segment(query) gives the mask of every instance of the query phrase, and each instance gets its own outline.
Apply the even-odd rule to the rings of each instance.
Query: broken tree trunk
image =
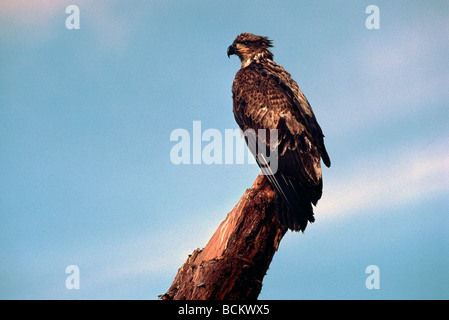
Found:
[[[276,216],[280,206],[279,200],[263,175],[259,175],[251,188],[247,190],[234,208],[220,225],[204,249],[196,249],[179,270],[177,275],[167,293],[159,297],[164,300],[234,300],[257,299],[262,287],[262,281],[284,234],[287,229],[280,224]]]

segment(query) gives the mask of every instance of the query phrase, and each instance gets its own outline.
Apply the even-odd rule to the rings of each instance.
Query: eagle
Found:
[[[242,131],[253,130],[256,139],[261,139],[269,150],[277,149],[277,170],[273,171],[258,159],[258,150],[254,143],[250,144],[246,136],[245,139],[248,146],[269,182],[270,185],[281,199],[282,208],[278,216],[281,223],[291,230],[304,232],[308,222],[314,222],[313,204],[315,207],[322,194],[323,184],[322,180],[321,159],[326,166],[330,168],[331,162],[324,144],[324,136],[308,101],[288,72],[281,66],[273,61],[273,54],[270,50],[273,45],[271,40],[264,36],[260,36],[249,33],[240,33],[226,51],[228,56],[237,55],[241,62],[241,67],[236,74],[232,86],[233,112],[236,122]],[[260,130],[277,130],[277,138],[275,142],[265,136],[261,137]]]

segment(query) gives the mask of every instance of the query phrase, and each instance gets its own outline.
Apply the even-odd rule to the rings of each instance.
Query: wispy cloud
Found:
[[[23,0],[0,1],[0,38],[11,41],[18,41],[29,44],[41,44],[53,38],[65,30],[65,21],[68,16],[65,10],[67,6],[74,4],[73,1],[66,0],[62,1],[42,0],[27,1]],[[78,0],[75,4],[80,8],[80,30],[72,32],[90,33],[95,37],[98,48],[107,51],[122,51],[126,49],[133,32],[145,14],[138,6],[131,7],[124,11],[111,1],[94,1]]]
[[[57,2],[50,0],[35,0],[31,1],[25,0],[21,0],[7,1],[0,1],[0,9],[1,7],[2,16],[9,17],[11,22],[16,22],[20,24],[29,25],[35,25],[44,23],[50,18],[54,16],[59,10],[59,9],[64,7],[64,2],[58,1]],[[84,2],[82,0],[78,2]]]
[[[404,116],[428,109],[430,105],[443,101],[447,101],[449,97],[448,65],[446,59],[449,53],[449,44],[444,35],[444,30],[449,31],[449,24],[447,19],[440,17],[435,17],[430,21],[402,24],[396,26],[382,27],[378,34],[367,31],[366,37],[361,37],[357,42],[338,53],[329,55],[323,79],[328,79],[324,86],[328,88],[330,100],[320,102],[329,105],[320,118],[333,124],[338,122],[338,126],[331,126],[333,136],[342,134],[346,135],[355,131],[363,131],[384,122],[397,120]],[[445,116],[449,117],[447,111]]]
[[[447,80],[448,65],[445,58],[449,52],[449,46],[441,30],[449,29],[449,23],[435,19],[431,23],[425,26],[419,25],[411,25],[403,26],[392,35],[388,36],[382,41],[365,41],[355,48],[358,52],[358,60],[359,68],[370,81],[375,92],[381,92],[385,103],[382,107],[394,105],[400,108],[405,108],[411,105],[425,107],[431,99],[447,94],[448,84]],[[397,109],[389,108],[393,112],[397,112]]]
[[[443,35],[441,30],[449,30],[448,20],[436,17],[431,23],[425,25],[421,23],[396,26],[393,34],[388,31],[382,36],[365,39],[361,38],[358,44],[347,50],[353,57],[350,62],[352,71],[350,84],[353,91],[342,91],[332,98],[343,105],[323,116],[331,117],[338,126],[331,126],[331,136],[336,140],[343,135],[347,145],[355,135],[361,136],[389,123],[402,123],[401,130],[411,132],[406,146],[397,146],[394,142],[373,148],[363,157],[356,151],[346,158],[345,168],[332,167],[331,170],[324,170],[325,188],[324,195],[317,208],[325,217],[339,217],[376,208],[388,208],[409,202],[420,201],[436,193],[449,192],[449,139],[440,133],[441,140],[431,142],[420,127],[416,127],[410,120],[417,116],[416,122],[428,125],[432,120],[421,115],[432,106],[442,105],[440,119],[449,118],[447,107],[441,104],[449,98],[448,66],[445,58],[449,52],[449,46],[446,40],[442,41]],[[372,144],[380,144],[376,137],[369,137]]]
[[[131,279],[137,279],[141,278],[157,280],[169,275],[171,277],[194,249],[195,244],[199,246],[204,246],[206,237],[210,237],[206,225],[202,230],[206,230],[203,234],[192,235],[188,227],[176,230],[164,230],[163,232],[149,231],[148,234],[138,236],[132,235],[127,239],[118,239],[109,243],[101,248],[94,246],[88,250],[84,250],[77,260],[71,260],[74,264],[78,264],[83,267],[83,289],[87,294],[95,296],[98,292],[104,291],[106,287],[119,283],[125,282]],[[188,243],[184,239],[190,239]]]
[[[398,206],[407,203],[413,203],[443,193],[449,193],[449,140],[446,139],[427,147],[424,143],[415,143],[398,150],[389,150],[379,155],[373,155],[369,158],[358,159],[351,163],[338,173],[327,172],[327,176],[325,188],[325,193],[316,210],[324,218],[341,217],[374,209],[383,209]]]
[[[23,43],[28,43],[29,41],[40,42],[51,39],[54,34],[52,28],[57,21],[58,13],[61,17],[61,28],[64,28],[65,14],[65,8],[64,3],[59,1],[43,0],[28,1],[24,0],[19,0],[15,1],[0,1],[0,39],[7,40],[21,41]]]

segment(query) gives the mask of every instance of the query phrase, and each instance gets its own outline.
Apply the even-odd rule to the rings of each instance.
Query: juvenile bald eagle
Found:
[[[304,231],[308,222],[314,222],[312,203],[315,206],[322,195],[322,177],[320,157],[328,168],[331,163],[323,141],[324,136],[308,101],[288,72],[284,68],[273,61],[273,55],[269,49],[272,45],[272,41],[265,37],[247,33],[241,33],[227,49],[227,55],[237,55],[241,62],[241,68],[236,74],[232,87],[233,111],[237,123],[242,131],[253,129],[257,136],[259,129],[278,129],[278,138],[276,145],[278,152],[278,164],[276,172],[269,172],[266,176],[271,186],[281,198],[286,206],[281,211],[279,221],[292,230],[299,231]],[[250,147],[251,152],[255,155],[259,166],[263,167],[257,159],[257,152]],[[271,141],[265,139],[268,148]]]

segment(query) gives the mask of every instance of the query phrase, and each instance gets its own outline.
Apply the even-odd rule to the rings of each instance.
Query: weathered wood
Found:
[[[263,279],[282,238],[287,229],[280,224],[276,216],[277,212],[280,208],[280,202],[264,176],[259,174],[251,188],[247,190],[234,208],[220,225],[204,249],[195,250],[179,270],[177,275],[167,293],[159,297],[164,300],[233,300],[256,299],[261,291]]]

